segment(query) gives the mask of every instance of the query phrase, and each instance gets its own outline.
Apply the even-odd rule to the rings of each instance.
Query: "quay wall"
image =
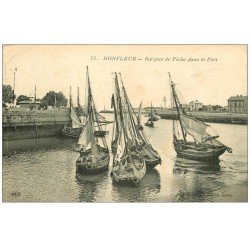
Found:
[[[188,112],[186,113],[190,113],[195,117],[202,121],[206,122],[217,123],[234,124],[238,124],[247,125],[248,123],[248,115],[244,113],[236,113],[216,112],[200,112],[196,111],[197,112]],[[168,119],[172,120],[173,119],[177,119],[177,113],[175,110],[172,114],[172,110],[153,109],[155,110],[155,114],[159,116],[163,119]],[[100,112],[104,113],[112,113],[114,112],[110,110],[106,110]],[[148,114],[149,114],[149,111],[147,111],[143,110],[142,113],[143,115]],[[137,109],[133,109],[136,111],[137,113]]]
[[[67,110],[33,110],[31,111],[27,110],[11,109],[7,111],[3,111],[2,118],[2,122],[3,140],[12,140],[25,139],[47,137],[60,135],[63,128],[70,122],[70,118]]]
[[[234,124],[238,124],[247,125],[248,123],[248,119],[247,114],[235,113],[226,113],[222,112],[218,113],[214,112],[192,112],[191,114],[198,119],[205,122],[217,123]],[[177,112],[172,113],[171,111],[157,111],[156,114],[158,115],[163,119],[177,119]],[[188,111],[187,114],[189,113]]]

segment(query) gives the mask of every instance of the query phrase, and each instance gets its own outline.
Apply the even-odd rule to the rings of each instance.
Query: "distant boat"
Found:
[[[146,114],[145,117],[149,117],[152,121],[159,121],[157,120],[161,119],[161,117],[155,114],[155,113],[152,107],[152,103],[151,102],[151,106],[149,114]]]
[[[153,116],[152,103],[151,101],[151,105],[150,116],[148,120],[145,124],[146,126],[150,127],[154,127]]]
[[[139,111],[136,117],[137,119],[137,123],[136,127],[137,127],[140,139],[143,143],[143,158],[145,159],[147,168],[154,168],[156,165],[161,164],[161,158],[157,151],[156,151],[150,143],[145,133],[144,132],[143,127],[141,124],[141,109],[142,101],[140,104]]]
[[[68,137],[77,138],[78,138],[82,130],[82,129],[85,125],[77,116],[75,111],[73,107],[71,105],[70,108],[70,115],[71,121],[69,125],[64,127],[62,131],[62,134]],[[83,118],[85,118],[84,116]]]
[[[86,108],[82,108],[79,104],[78,106],[78,116],[76,113],[75,109],[73,107],[72,102],[71,91],[71,87],[70,89],[70,119],[71,119],[69,124],[64,126],[63,131],[62,129],[62,134],[68,137],[77,138],[79,138],[80,134],[82,130],[85,126],[86,118]],[[112,121],[108,121],[101,115],[98,112],[94,111],[96,114],[95,118],[94,116],[95,121],[98,121],[100,125],[105,125],[105,130],[100,131],[96,131],[95,134],[96,136],[101,137],[105,136],[109,133],[106,129],[106,125],[112,123]],[[79,115],[80,111],[81,115]],[[79,99],[78,102],[79,103]]]
[[[128,104],[124,91],[121,93],[118,82],[117,73],[115,73],[115,88],[114,93],[112,97],[112,107],[114,107],[114,124],[112,140],[113,165],[112,168],[111,175],[114,181],[118,183],[132,184],[136,184],[142,180],[146,173],[146,166],[144,158],[142,156],[142,149],[138,147],[137,139],[135,136],[135,123],[133,119],[130,107]]]
[[[96,108],[92,94],[89,77],[88,70],[87,66],[87,78],[88,92],[88,96],[87,101],[88,99],[86,114],[86,121],[84,129],[83,128],[78,141],[78,147],[80,155],[76,162],[76,169],[77,173],[84,174],[91,174],[101,172],[108,169],[110,159],[109,152],[105,137],[103,135],[100,139],[95,133],[103,133],[102,128],[98,122]]]
[[[173,133],[174,147],[178,157],[202,162],[207,162],[212,164],[219,163],[219,157],[227,150],[230,154],[233,150],[223,144],[217,139],[220,135],[211,136],[206,130],[209,125],[195,118],[190,114],[186,114],[185,110],[183,109],[178,97],[175,89],[175,85],[172,81],[169,72],[169,80],[172,92],[173,99],[172,108],[177,110],[178,120],[173,120]],[[193,141],[188,140],[188,134],[193,140]]]

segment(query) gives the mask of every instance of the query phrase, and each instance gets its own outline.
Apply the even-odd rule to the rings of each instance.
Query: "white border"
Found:
[[[249,225],[249,204],[169,204],[47,204],[43,204],[0,204],[1,249],[76,249],[77,247],[85,249],[220,249],[247,249]],[[194,0],[184,1],[176,0],[172,2],[164,1],[100,1],[92,0],[88,2],[84,1],[10,1],[1,1],[0,16],[1,33],[0,38],[2,43],[140,43],[161,43],[165,44],[182,43],[249,43],[249,8],[246,1],[198,1]]]

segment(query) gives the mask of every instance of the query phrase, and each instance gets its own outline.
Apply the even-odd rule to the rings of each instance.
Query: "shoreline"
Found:
[[[187,112],[187,113],[204,122],[215,123],[227,124],[231,124],[248,125],[248,114],[242,113],[232,113],[206,112],[199,111],[195,112]],[[177,113],[175,110],[174,112],[167,110],[157,110],[156,109],[155,114],[161,117],[161,119],[174,120],[172,119],[176,120],[178,117],[177,118]],[[105,114],[106,113],[111,114],[115,113],[111,110],[104,110],[99,113],[101,113]],[[148,114],[150,112],[148,111],[141,111],[142,115]],[[137,111],[137,109],[134,110]]]
[[[2,117],[2,139],[8,141],[13,140],[33,138],[50,137],[61,135],[62,130],[70,121],[69,111],[65,110],[31,110],[33,111],[25,110],[13,110],[15,109],[3,112]],[[248,118],[247,114],[224,113],[206,112],[192,112],[192,115],[196,118],[204,122],[214,123],[248,125]],[[161,117],[161,119],[169,119],[167,120],[177,119],[177,113],[166,110],[156,110],[155,114]],[[106,114],[104,113],[110,114],[115,113],[111,110],[106,110],[99,113]],[[148,114],[148,111],[141,111],[142,115]],[[137,112],[138,108],[134,110]]]

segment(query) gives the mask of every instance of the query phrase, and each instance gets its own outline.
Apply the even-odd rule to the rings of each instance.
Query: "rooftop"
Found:
[[[228,100],[229,101],[244,101],[248,99],[248,97],[246,96],[239,95],[235,96],[231,96]]]
[[[35,101],[31,101],[27,100],[29,101],[21,101],[17,103],[20,104],[42,104],[40,103],[42,102],[38,101],[33,102]]]

